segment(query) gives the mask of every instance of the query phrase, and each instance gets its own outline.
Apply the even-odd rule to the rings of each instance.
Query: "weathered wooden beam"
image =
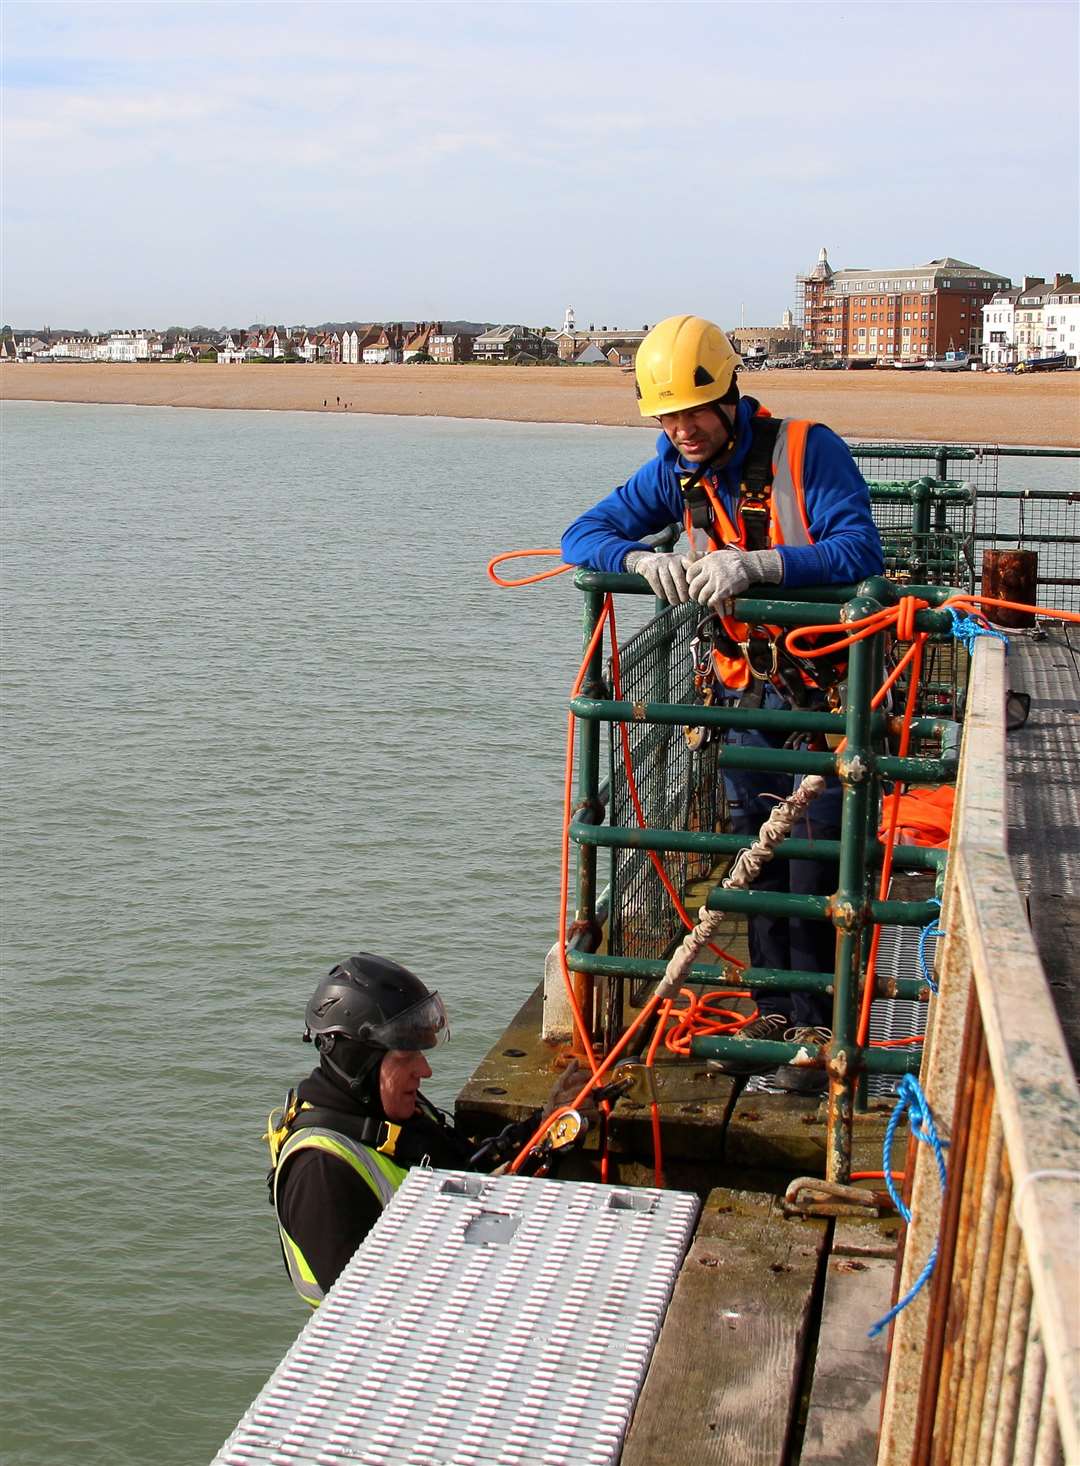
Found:
[[[800,1466],[873,1466],[876,1457],[887,1349],[885,1333],[871,1340],[867,1331],[890,1307],[894,1265],[895,1223],[838,1221],[826,1272],[822,1312]]]
[[[783,1466],[799,1395],[811,1300],[826,1232],[825,1222],[784,1218],[778,1197],[716,1189],[709,1196],[691,1250],[684,1262],[621,1457],[622,1466],[656,1466],[660,1461],[686,1466]]]

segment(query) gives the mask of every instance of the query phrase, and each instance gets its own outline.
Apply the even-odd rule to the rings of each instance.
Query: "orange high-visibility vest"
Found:
[[[807,436],[812,423],[805,420],[781,419],[772,456],[772,481],[769,499],[768,546],[799,545],[813,545],[804,497],[803,470]],[[689,503],[685,509],[684,524],[692,547],[700,552],[715,550],[728,545],[746,550],[747,526],[742,514],[745,484],[740,485],[740,498],[734,524],[721,501],[715,474],[706,474],[701,481],[712,510],[712,532],[708,534],[693,527]],[[717,675],[725,687],[732,691],[743,691],[749,684],[751,673],[746,654],[742,651],[736,657],[714,647],[712,655]],[[764,634],[775,643],[783,634],[782,627],[753,627],[730,616],[719,618],[728,639],[742,647]],[[763,408],[754,417],[769,417]]]

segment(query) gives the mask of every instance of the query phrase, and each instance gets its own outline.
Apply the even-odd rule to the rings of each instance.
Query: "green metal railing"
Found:
[[[852,1118],[860,1076],[918,1071],[919,1051],[860,1048],[855,1039],[869,933],[876,922],[921,927],[932,921],[938,908],[929,901],[878,901],[875,890],[883,852],[877,837],[883,785],[899,778],[909,784],[938,784],[956,779],[956,725],[942,718],[921,717],[914,732],[937,751],[902,758],[888,751],[894,720],[870,706],[883,677],[887,653],[883,633],[850,648],[844,713],[784,708],[753,710],[699,705],[688,691],[688,676],[675,657],[644,659],[649,680],[615,699],[599,646],[593,653],[581,693],[570,705],[579,722],[578,807],[569,834],[578,848],[576,931],[597,931],[598,853],[602,848],[642,859],[645,851],[713,864],[752,844],[752,838],[723,831],[721,804],[704,820],[699,817],[725,768],[838,775],[843,789],[841,834],[837,841],[791,839],[778,849],[777,859],[832,856],[838,863],[838,888],[831,896],[802,895],[761,889],[729,890],[714,884],[705,905],[735,915],[768,914],[832,922],[838,936],[833,972],[801,972],[756,967],[740,974],[739,981],[767,991],[811,990],[832,995],[834,1037],[826,1053],[829,1081],[828,1178],[843,1181],[850,1172]],[[650,983],[659,977],[682,928],[670,915],[655,931],[659,949],[643,957],[624,936],[650,924],[649,916],[628,923],[620,910],[627,886],[612,877],[608,952],[570,947],[567,965],[584,980],[579,990],[597,1038],[618,1031],[624,983]],[[911,592],[931,604],[915,617],[916,630],[944,636],[952,625],[948,613],[934,609],[951,591],[931,584],[899,587],[883,576],[854,587],[828,588],[737,601],[739,618],[789,628],[865,616]],[[711,758],[693,771],[699,789],[692,828],[675,826],[671,795],[686,772],[676,757],[687,727],[709,729]],[[579,570],[574,580],[585,596],[585,642],[591,639],[607,595],[650,594],[640,577]],[[692,1050],[697,1057],[747,1059],[777,1066],[795,1058],[796,1044],[717,1038],[695,1038]],[[745,747],[721,742],[724,732],[748,725],[780,735],[843,735],[847,743],[842,753],[795,747]],[[612,793],[613,822],[602,820],[603,793],[616,790],[623,726],[631,737],[631,764],[645,812],[645,829],[629,819]],[[906,848],[895,851],[897,870],[940,872],[944,852]],[[698,607],[667,609],[649,627],[667,627],[669,649],[685,643],[685,621]],[[609,784],[600,788],[602,729],[606,725],[615,751]],[[917,997],[919,983],[891,978],[881,984],[881,996]],[[717,985],[717,968],[702,963],[691,968],[690,983]],[[667,866],[677,886],[688,871],[676,861]],[[608,1007],[594,1003],[597,978]],[[624,677],[633,673],[625,651],[620,659]]]
[[[1039,555],[1038,578],[1040,603],[1070,610],[1080,610],[1080,476],[1066,464],[1080,460],[1080,449],[1011,447],[981,444],[940,444],[852,442],[848,445],[864,474],[895,480],[933,484],[931,536],[943,533],[942,558],[951,553],[949,537],[962,530],[965,517],[971,526],[965,545],[975,589],[980,585],[983,551],[1003,547],[1035,550]],[[960,478],[974,499],[969,510],[961,510],[948,491]],[[874,501],[874,515],[887,546],[892,521],[881,502]],[[1061,487],[1036,482],[1055,461],[1061,463]],[[1028,481],[1004,486],[999,482],[1002,462],[1010,466],[1010,477]],[[934,550],[933,537],[925,543],[928,553]],[[912,523],[913,534],[928,532]],[[936,582],[938,577],[931,573],[924,578]]]

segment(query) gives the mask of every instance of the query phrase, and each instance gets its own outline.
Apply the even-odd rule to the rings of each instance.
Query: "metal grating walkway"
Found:
[[[1032,696],[1031,714],[1025,728],[1010,733],[1008,743],[1010,857],[1018,883],[1026,890],[1048,880],[1055,893],[1074,898],[1080,895],[1080,647],[1080,631],[1066,625],[1052,627],[1044,641],[1033,642],[1014,635],[1010,643],[1008,670],[1010,686]]]
[[[1015,634],[1011,639],[1007,672],[1010,688],[1032,695],[1031,713],[1026,726],[1008,734],[1009,853],[1015,879],[1028,904],[1031,926],[1075,1067],[1080,1074],[1080,780],[1080,628],[1050,624],[1045,639],[1037,642]]]
[[[363,1462],[375,1466],[595,1466],[616,1461],[697,1216],[698,1198],[684,1193],[414,1169],[216,1458],[215,1465]]]

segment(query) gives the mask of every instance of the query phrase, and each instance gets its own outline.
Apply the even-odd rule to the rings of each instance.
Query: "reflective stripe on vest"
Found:
[[[811,421],[783,419],[775,442],[768,537],[770,547],[813,545],[805,502],[803,480],[805,449]],[[701,482],[712,508],[713,526],[720,538],[708,537],[707,548],[713,550],[728,544],[745,549],[745,530],[742,523],[733,523],[721,499],[714,475],[706,474]],[[751,673],[745,656],[729,657],[714,648],[713,659],[719,679],[731,691],[743,691],[750,681]],[[735,642],[742,643],[750,639],[751,629],[746,623],[727,616],[720,618],[726,634]],[[703,549],[700,533],[696,539],[688,506],[683,519],[691,545]],[[774,640],[782,634],[781,627],[765,627]]]
[[[288,1138],[280,1150],[274,1173],[274,1203],[283,1252],[291,1281],[299,1294],[311,1307],[317,1307],[325,1296],[299,1246],[289,1235],[282,1224],[278,1202],[278,1188],[283,1167],[286,1161],[302,1149],[316,1149],[336,1157],[352,1168],[366,1183],[374,1193],[381,1207],[385,1207],[407,1174],[406,1170],[372,1148],[330,1129],[312,1127],[297,1132]]]

